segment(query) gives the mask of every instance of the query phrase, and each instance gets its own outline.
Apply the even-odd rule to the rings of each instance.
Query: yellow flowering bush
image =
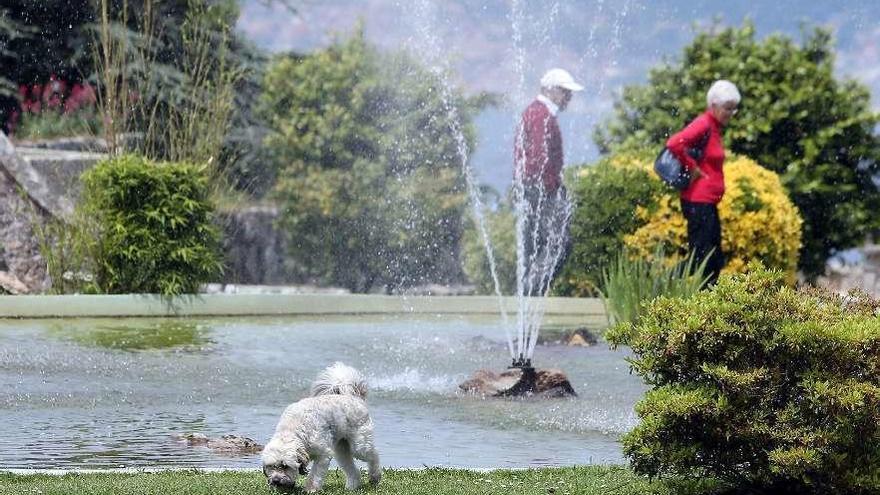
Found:
[[[801,243],[802,220],[796,207],[788,197],[777,174],[762,167],[751,159],[734,155],[727,158],[724,167],[726,192],[719,206],[719,214],[722,226],[722,246],[727,262],[723,273],[744,272],[750,260],[759,260],[766,266],[784,271],[790,280],[794,280]],[[650,259],[659,244],[670,256],[670,262],[674,262],[687,254],[686,220],[682,216],[678,192],[665,189],[653,205],[637,207],[636,215],[644,222],[633,232],[623,236],[624,244],[630,252],[639,257]],[[651,167],[650,162],[643,162],[646,169]]]

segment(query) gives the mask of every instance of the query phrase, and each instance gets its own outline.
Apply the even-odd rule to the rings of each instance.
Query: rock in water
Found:
[[[189,446],[204,446],[222,454],[231,455],[241,455],[258,453],[262,451],[263,446],[250,438],[234,435],[224,435],[218,438],[210,438],[203,434],[199,433],[184,433],[172,435],[175,439]]]
[[[570,346],[589,347],[597,344],[598,340],[595,334],[585,327],[581,327],[570,332],[567,339],[566,345]]]
[[[535,396],[549,398],[577,396],[567,377],[560,369],[540,369],[526,368],[526,372],[521,368],[511,368],[500,373],[484,369],[477,370],[469,379],[459,384],[459,388],[465,391],[480,395],[497,397],[510,396]]]

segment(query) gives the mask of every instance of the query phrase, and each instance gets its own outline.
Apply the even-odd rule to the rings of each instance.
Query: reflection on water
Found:
[[[207,332],[201,325],[183,320],[170,320],[139,325],[135,324],[125,326],[114,323],[108,324],[98,324],[90,328],[71,328],[65,325],[59,325],[54,332],[63,338],[69,338],[83,345],[114,349],[135,351],[142,350],[175,348],[184,349],[200,349],[211,342],[206,337]]]
[[[612,351],[602,344],[589,348],[540,345],[535,354],[536,365],[565,369],[580,397],[560,400],[483,399],[459,393],[456,385],[478,368],[503,369],[508,363],[503,334],[495,320],[485,318],[402,316],[394,317],[346,317],[146,320],[53,320],[0,321],[0,467],[93,468],[128,466],[257,467],[257,456],[224,457],[202,447],[187,447],[173,440],[173,433],[200,432],[212,437],[228,434],[244,435],[263,443],[269,438],[285,405],[306,395],[314,374],[337,359],[362,369],[371,384],[369,401],[376,425],[376,441],[386,465],[401,467],[441,466],[504,467],[622,462],[617,436],[636,424],[632,406],[645,389],[636,377],[630,376],[623,351]]]

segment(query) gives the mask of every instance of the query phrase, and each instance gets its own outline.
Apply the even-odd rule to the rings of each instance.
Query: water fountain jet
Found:
[[[545,193],[542,186],[537,206],[528,204],[523,193],[522,174],[516,173],[515,183],[517,219],[517,274],[518,316],[516,326],[517,336],[512,335],[501,291],[492,248],[485,223],[479,191],[469,164],[469,150],[460,125],[460,120],[455,107],[451,102],[448,64],[442,56],[442,44],[432,27],[436,16],[436,5],[426,0],[415,3],[415,20],[420,39],[420,52],[429,62],[429,67],[441,83],[442,96],[451,123],[450,130],[456,143],[476,226],[483,241],[496,294],[512,363],[508,370],[499,375],[485,370],[479,370],[473,379],[459,386],[467,391],[467,383],[477,386],[477,391],[484,394],[491,389],[492,393],[485,395],[518,396],[542,394],[548,390],[565,391],[561,395],[574,395],[574,391],[564,374],[558,370],[536,370],[531,364],[543,314],[543,299],[548,293],[551,280],[564,253],[565,229],[571,214],[571,205],[562,193]],[[522,12],[518,2],[514,2],[512,9],[514,44],[517,51],[516,63],[520,81],[520,90],[524,94],[524,55],[520,40],[521,36]],[[524,220],[526,208],[538,218],[537,222]],[[491,377],[499,377],[502,381],[486,387]],[[554,206],[562,205],[561,213],[550,209]],[[527,251],[525,247],[529,240],[534,248]],[[538,247],[539,238],[545,246]]]

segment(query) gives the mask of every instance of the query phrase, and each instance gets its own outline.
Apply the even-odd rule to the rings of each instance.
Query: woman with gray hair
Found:
[[[670,137],[666,144],[671,153],[685,166],[691,177],[690,183],[680,194],[682,211],[686,219],[689,248],[698,263],[706,259],[706,273],[709,277],[709,285],[714,284],[726,262],[721,247],[721,228],[717,205],[721,200],[725,191],[723,168],[725,156],[721,131],[735,113],[742,98],[737,88],[731,81],[719,80],[712,84],[707,94],[707,110],[679,132]]]

